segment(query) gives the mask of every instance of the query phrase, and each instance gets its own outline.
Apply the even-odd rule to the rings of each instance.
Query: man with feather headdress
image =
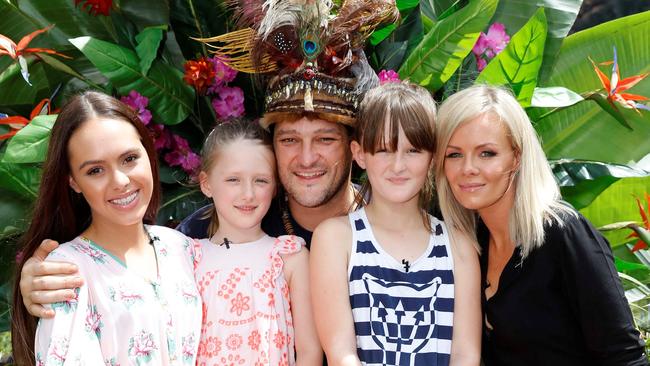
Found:
[[[333,5],[331,1],[304,0],[268,0],[264,1],[230,0],[229,4],[241,29],[224,35],[199,40],[209,45],[215,54],[236,70],[260,75],[267,83],[264,107],[265,112],[260,121],[261,125],[272,131],[279,175],[283,189],[265,217],[261,227],[271,236],[293,234],[303,237],[309,245],[313,229],[326,218],[345,214],[352,209],[356,190],[350,179],[352,157],[349,149],[350,135],[356,124],[355,114],[360,99],[365,91],[378,84],[378,78],[367,62],[363,50],[365,39],[380,25],[396,21],[399,15],[393,0],[346,0],[339,6],[336,16],[331,16]],[[204,237],[207,230],[207,220],[202,220],[204,210],[200,210],[187,218],[178,229],[193,237]]]

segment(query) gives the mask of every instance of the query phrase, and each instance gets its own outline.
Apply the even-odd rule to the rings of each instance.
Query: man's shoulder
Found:
[[[209,212],[213,209],[214,205],[213,204],[209,204],[198,209],[181,221],[181,223],[175,229],[192,238],[206,238],[208,235],[208,229],[210,222]]]

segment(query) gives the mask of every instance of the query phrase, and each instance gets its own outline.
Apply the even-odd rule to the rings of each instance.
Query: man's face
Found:
[[[326,203],[341,190],[347,186],[352,159],[347,131],[343,125],[319,119],[311,119],[305,117],[292,122],[280,122],[276,124],[273,139],[280,181],[290,197],[303,207],[317,207]]]

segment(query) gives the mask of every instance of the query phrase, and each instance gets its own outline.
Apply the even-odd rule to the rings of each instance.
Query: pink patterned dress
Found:
[[[195,251],[195,279],[203,301],[203,320],[197,362],[198,366],[227,365],[270,365],[275,366],[295,364],[294,345],[294,334],[289,297],[289,287],[283,274],[283,255],[299,252],[305,243],[301,238],[293,236],[282,236],[278,238],[265,236],[257,241],[226,246],[213,243],[207,239],[200,240]]]
[[[41,319],[38,325],[35,342],[36,365],[96,365],[119,366],[136,365],[140,366],[195,365],[201,326],[201,311],[200,296],[193,278],[193,250],[196,246],[193,240],[174,230],[159,226],[147,226],[150,235],[156,238],[154,245],[158,267],[158,279],[148,280],[130,270],[121,261],[89,239],[78,237],[69,242],[62,244],[49,255],[46,260],[72,262],[78,265],[81,276],[85,279],[85,284],[76,290],[77,297],[69,301],[51,304],[57,315],[51,319]]]

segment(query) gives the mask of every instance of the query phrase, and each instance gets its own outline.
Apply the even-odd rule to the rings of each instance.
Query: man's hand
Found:
[[[74,288],[81,286],[84,280],[79,276],[77,266],[71,263],[62,262],[44,261],[49,253],[58,247],[58,243],[52,240],[46,239],[40,245],[34,253],[25,263],[21,271],[20,286],[23,298],[23,302],[29,313],[37,317],[46,318],[50,318],[54,316],[54,311],[50,309],[46,309],[42,304],[47,304],[69,300],[75,298]]]

